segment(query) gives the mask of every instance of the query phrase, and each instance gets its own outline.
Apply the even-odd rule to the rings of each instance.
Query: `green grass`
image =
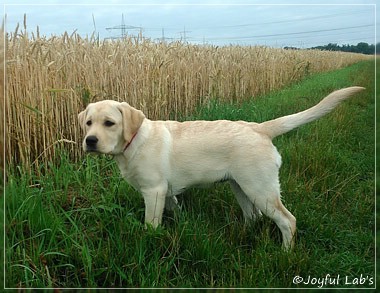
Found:
[[[317,288],[318,284],[293,284],[293,278],[297,276],[323,279],[329,274],[339,284],[326,286],[334,288],[352,288],[375,287],[369,280],[360,286],[360,276],[375,278],[375,263],[374,132],[375,103],[374,98],[374,64],[366,61],[338,71],[312,76],[300,83],[263,97],[257,97],[241,105],[225,104],[213,101],[198,110],[196,115],[185,119],[221,119],[262,121],[308,108],[334,89],[354,85],[367,86],[367,91],[346,102],[330,115],[278,138],[274,142],[284,158],[280,176],[284,203],[297,219],[298,232],[294,252],[287,253],[281,250],[281,235],[275,224],[266,218],[245,226],[241,211],[228,186],[223,183],[211,189],[191,189],[178,198],[182,207],[180,211],[165,213],[162,227],[156,230],[145,230],[143,225],[144,205],[142,197],[123,180],[114,162],[106,157],[85,156],[82,163],[73,163],[63,152],[60,163],[41,167],[41,175],[29,175],[18,167],[10,167],[7,174],[5,214],[6,254],[6,287],[130,287],[190,287]],[[346,276],[351,284],[345,284]]]

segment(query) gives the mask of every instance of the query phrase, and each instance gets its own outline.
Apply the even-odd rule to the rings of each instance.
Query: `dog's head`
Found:
[[[87,152],[96,152],[106,154],[120,154],[132,140],[140,127],[145,117],[145,115],[140,111],[134,108],[127,103],[123,102],[122,103],[110,100],[105,100],[98,102],[89,104],[85,110],[78,114],[79,122],[85,133],[85,137],[83,143],[83,149]]]

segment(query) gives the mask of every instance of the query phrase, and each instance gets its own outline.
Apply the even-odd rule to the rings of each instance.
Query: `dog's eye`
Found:
[[[92,121],[90,120],[86,122],[87,127],[88,126],[91,126],[92,125]]]
[[[115,125],[115,123],[111,121],[105,121],[104,125],[108,127],[112,127],[111,126]]]

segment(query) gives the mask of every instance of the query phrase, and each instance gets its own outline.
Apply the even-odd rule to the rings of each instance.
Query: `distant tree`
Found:
[[[367,43],[362,42],[358,43],[356,47],[357,47],[358,52],[365,54],[370,54],[369,49],[370,51],[369,46],[369,44]]]
[[[284,49],[287,50],[301,50],[299,48],[290,46],[285,46]]]
[[[345,52],[350,52],[351,50],[351,45],[347,44],[343,44],[342,47],[342,49],[341,50]]]
[[[372,44],[370,45],[369,46],[369,53],[367,54],[375,54],[375,46],[376,45]]]
[[[376,53],[379,54],[380,54],[380,43],[377,43],[376,46]]]
[[[339,46],[335,43],[329,43],[327,46],[327,50],[336,51],[340,50],[339,49]]]

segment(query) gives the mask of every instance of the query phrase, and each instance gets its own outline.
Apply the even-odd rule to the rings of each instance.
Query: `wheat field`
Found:
[[[337,69],[370,58],[367,56],[358,54],[309,50],[288,50],[254,46],[249,47],[232,45],[220,47],[209,45],[195,45],[181,42],[159,43],[143,38],[127,38],[122,40],[102,41],[93,36],[84,38],[77,34],[47,37],[40,36],[38,32],[30,34],[16,31],[5,35],[6,51],[6,100],[4,112],[6,119],[5,159],[8,165],[21,165],[28,169],[38,169],[41,164],[47,165],[54,158],[57,151],[63,148],[69,152],[74,160],[82,156],[81,145],[82,134],[77,121],[77,115],[90,102],[106,99],[125,101],[140,109],[151,119],[174,119],[188,115],[198,107],[206,104],[211,99],[220,99],[224,101],[237,102],[257,97],[270,91],[278,89],[295,82],[311,74]]]

